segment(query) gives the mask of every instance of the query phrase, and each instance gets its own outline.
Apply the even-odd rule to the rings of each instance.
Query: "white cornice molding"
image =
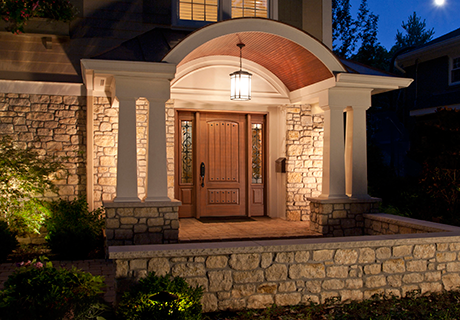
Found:
[[[86,89],[83,83],[68,83],[52,82],[30,81],[8,80],[0,80],[0,92],[3,93],[30,94],[52,95],[69,96],[86,96]]]
[[[317,83],[291,92],[290,97],[292,103],[316,103],[320,97],[327,95],[327,91],[331,89],[336,88],[355,90],[370,90],[372,95],[389,91],[405,88],[409,86],[413,81],[413,79],[407,78],[368,75],[345,73],[338,73],[335,78],[331,78]]]
[[[336,87],[369,88],[379,91],[377,93],[405,88],[409,86],[414,80],[410,78],[405,78],[386,76],[365,75],[359,74],[343,73],[339,73],[336,77]]]
[[[113,75],[132,77],[155,78],[165,78],[171,80],[173,79],[176,71],[176,65],[171,63],[153,62],[127,61],[113,60],[81,59],[82,74],[86,74],[86,70],[94,70],[94,73],[100,75],[106,75],[115,76]]]

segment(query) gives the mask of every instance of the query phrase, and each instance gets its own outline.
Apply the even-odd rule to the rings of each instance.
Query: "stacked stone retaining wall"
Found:
[[[231,309],[236,310],[267,307],[275,303],[281,306],[312,302],[323,302],[330,297],[340,297],[341,301],[366,299],[376,294],[391,294],[397,296],[404,296],[411,291],[419,289],[422,293],[456,289],[460,284],[460,227],[453,232],[408,235],[370,236],[339,238],[240,242],[109,247],[109,257],[115,261],[117,282],[119,287],[152,271],[159,275],[169,274],[183,277],[193,286],[201,285],[204,289],[203,305],[206,312]]]
[[[364,222],[364,234],[369,235],[407,234],[420,233],[434,232],[455,231],[456,227],[426,221],[422,221],[400,216],[396,216],[388,214],[363,214]]]

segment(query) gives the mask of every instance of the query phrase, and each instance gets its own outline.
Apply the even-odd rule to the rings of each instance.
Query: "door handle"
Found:
[[[201,187],[204,187],[205,169],[205,165],[203,161],[200,166],[200,173]]]

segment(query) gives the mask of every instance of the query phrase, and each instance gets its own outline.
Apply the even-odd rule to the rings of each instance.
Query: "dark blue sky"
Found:
[[[434,28],[435,33],[434,38],[441,36],[460,27],[460,0],[445,0],[445,4],[441,7],[435,6],[434,0],[368,0],[368,4],[370,11],[379,16],[378,29],[378,38],[381,44],[389,50],[395,44],[395,37],[397,30],[403,31],[401,25],[402,21],[406,22],[409,16],[415,11],[419,17],[426,20],[427,29]],[[355,19],[357,11],[362,0],[351,0],[353,16]]]

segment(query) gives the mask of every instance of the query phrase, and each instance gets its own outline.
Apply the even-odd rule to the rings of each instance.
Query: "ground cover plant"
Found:
[[[340,304],[338,299],[329,299],[323,304],[312,303],[288,307],[282,307],[274,305],[270,308],[259,310],[249,310],[237,312],[223,312],[209,313],[204,315],[203,320],[295,320],[299,319],[320,320],[328,319],[333,320],[356,320],[360,319],[367,320],[420,320],[439,319],[452,320],[460,318],[460,291],[454,291],[435,293],[428,295],[421,295],[419,291],[409,292],[405,298],[400,298],[393,296],[386,296],[376,295],[370,299],[358,302],[356,301],[350,303]]]
[[[77,319],[94,319],[101,320],[100,315],[108,308],[100,302],[100,296],[103,292],[104,282],[104,276],[94,276],[89,273],[83,272],[75,268],[69,270],[61,268],[56,268],[45,258],[21,264],[8,279],[4,284],[4,289],[0,291],[0,320],[35,320],[44,319],[48,320]]]
[[[85,197],[80,197],[71,201],[60,199],[49,203],[50,215],[46,220],[45,225],[48,231],[48,234],[45,239],[53,253],[57,254],[62,258],[83,259],[88,257],[88,255],[96,250],[103,251],[104,241],[103,230],[105,223],[103,216],[103,209],[101,208],[91,211],[88,210],[88,204]]]
[[[202,310],[201,299],[203,292],[202,287],[191,287],[183,278],[177,277],[173,278],[169,275],[163,276],[156,276],[153,272],[148,274],[146,278],[141,278],[132,288],[124,293],[118,306],[117,315],[119,319],[128,320],[198,320],[202,318]]]

